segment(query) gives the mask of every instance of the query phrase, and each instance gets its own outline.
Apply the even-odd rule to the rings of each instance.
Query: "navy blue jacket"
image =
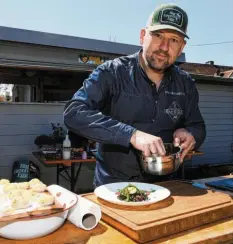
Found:
[[[71,101],[67,103],[64,113],[64,121],[66,126],[74,132],[88,138],[98,142],[98,146],[97,161],[95,175],[95,186],[112,182],[136,180],[141,180],[142,174],[139,164],[138,158],[138,154],[130,143],[130,139],[133,133],[136,129],[161,137],[164,142],[173,142],[173,132],[179,128],[185,128],[192,133],[196,141],[196,149],[200,146],[205,138],[205,125],[198,106],[198,93],[193,79],[185,72],[174,65],[167,69],[158,91],[152,82],[147,76],[139,64],[139,53],[119,58],[107,62],[97,67],[84,82],[82,87],[76,92]],[[156,176],[152,177],[156,182]]]

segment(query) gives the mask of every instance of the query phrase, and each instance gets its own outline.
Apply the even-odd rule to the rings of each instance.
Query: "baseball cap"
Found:
[[[189,38],[187,34],[186,35],[188,23],[188,17],[186,12],[175,4],[162,4],[154,10],[149,19],[147,23],[147,27],[149,31],[154,31],[158,30],[167,29],[175,30],[181,33],[186,37]]]

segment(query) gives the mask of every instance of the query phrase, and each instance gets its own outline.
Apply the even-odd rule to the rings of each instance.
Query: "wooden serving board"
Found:
[[[89,243],[89,239],[94,236],[103,234],[108,229],[102,224],[98,224],[93,230],[89,231],[82,230],[81,228],[77,228],[76,226],[72,224],[68,221],[66,221],[59,229],[48,235],[38,238],[34,239],[22,240],[13,240],[2,238],[0,236],[0,243],[3,244],[85,244]],[[98,244],[94,240],[93,244]],[[109,243],[107,242],[102,242],[105,243]]]
[[[171,191],[171,196],[163,201],[148,206],[138,207],[126,207],[109,203],[96,197],[93,193],[83,196],[90,200],[97,203],[101,206],[102,214],[102,220],[127,235],[131,238],[138,242],[143,243],[174,234],[225,218],[233,216],[233,202],[231,196],[223,193],[197,188],[191,185],[177,181],[169,181],[158,184],[167,188]]]
[[[13,209],[7,212],[4,212],[4,215],[0,215],[0,228],[4,226],[19,220],[28,220],[37,219],[41,217],[48,216],[52,214],[54,214],[62,212],[66,209],[66,202],[65,204],[61,204],[58,200],[57,198],[62,194],[61,192],[57,192],[57,194],[53,194],[55,198],[53,204],[45,206],[36,206],[38,207],[32,209],[30,207],[25,209],[13,210]],[[44,194],[53,195],[47,190],[42,193]]]
[[[63,211],[64,210],[64,206],[61,205],[55,198],[55,200],[53,204],[46,206],[42,206],[37,208],[33,210],[28,211],[27,209],[20,211],[23,213],[17,213],[17,210],[13,210],[8,213],[6,212],[4,216],[0,216],[0,223],[8,220],[12,220],[21,218],[37,216],[42,216],[51,214]],[[45,192],[46,194],[50,194],[49,192]]]
[[[25,221],[29,220],[38,219],[42,217],[50,217],[51,215],[58,214],[63,211],[64,211],[64,207],[62,206],[57,202],[56,201],[53,205],[45,207],[41,207],[32,211],[26,211],[22,213],[14,214],[14,213],[9,215],[3,216],[0,217],[0,228],[13,222],[21,220]]]

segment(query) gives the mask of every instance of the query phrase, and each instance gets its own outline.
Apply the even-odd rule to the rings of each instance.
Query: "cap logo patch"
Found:
[[[168,9],[163,9],[161,14],[160,17],[160,22],[164,24],[171,24],[175,25],[179,27],[181,27],[183,23],[183,14],[177,10],[176,9],[172,9],[166,8]]]

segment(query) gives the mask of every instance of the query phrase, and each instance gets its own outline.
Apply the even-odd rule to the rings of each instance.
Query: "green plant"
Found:
[[[53,133],[48,135],[43,134],[36,137],[34,141],[35,145],[39,146],[37,147],[42,147],[44,145],[49,145],[62,144],[62,143],[65,138],[65,132],[64,128],[59,124],[61,123],[54,124],[56,123],[51,123]]]
[[[53,132],[51,136],[55,143],[62,143],[65,138],[65,132],[63,127],[59,125],[61,124],[60,123],[54,124],[56,123],[51,123],[52,128]]]

